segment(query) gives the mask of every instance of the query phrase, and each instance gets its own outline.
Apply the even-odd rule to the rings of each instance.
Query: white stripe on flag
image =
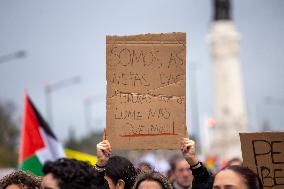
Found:
[[[65,157],[65,153],[63,147],[63,145],[58,141],[46,134],[42,128],[40,126],[39,130],[45,144],[45,148],[39,149],[41,150],[36,151],[36,154],[42,164],[43,164],[47,161],[53,161],[59,158],[64,157]]]

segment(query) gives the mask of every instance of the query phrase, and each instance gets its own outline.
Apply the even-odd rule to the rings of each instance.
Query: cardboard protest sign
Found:
[[[106,66],[107,90],[106,137],[111,142],[113,149],[179,149],[182,138],[187,136],[186,123],[186,33],[169,33],[165,34],[152,34],[129,36],[106,36]]]
[[[247,166],[258,174],[265,188],[280,189],[284,188],[284,132],[265,132],[263,133],[240,133],[241,144],[243,160],[245,166]]]

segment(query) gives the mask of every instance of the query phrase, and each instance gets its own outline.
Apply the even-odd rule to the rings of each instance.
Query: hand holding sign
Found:
[[[197,157],[196,154],[195,147],[195,143],[194,141],[189,139],[190,138],[183,138],[181,146],[181,150],[183,154],[183,155],[186,160],[190,165],[192,167],[198,166],[199,162]]]
[[[98,144],[97,145],[97,159],[98,157],[97,164],[98,166],[102,167],[106,166],[107,163],[111,154],[112,150],[111,146],[108,140],[104,140]]]

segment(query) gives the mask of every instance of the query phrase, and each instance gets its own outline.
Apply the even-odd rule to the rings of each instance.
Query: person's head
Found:
[[[154,169],[153,168],[149,163],[145,162],[140,162],[137,166],[137,170],[139,173],[152,172]]]
[[[223,169],[217,173],[214,179],[213,189],[225,189],[231,187],[231,188],[240,189],[263,189],[262,183],[261,182],[259,178],[253,171],[246,167],[242,166],[228,166]]]
[[[237,158],[232,158],[232,159],[228,161],[228,166],[232,166],[237,165],[241,166],[242,164],[242,160],[241,159],[236,157]]]
[[[147,173],[143,173],[138,176],[135,183],[133,187],[133,189],[172,189],[172,187],[170,183],[167,178],[163,175],[157,172],[145,172]]]
[[[42,189],[83,189],[87,188],[92,189],[108,189],[108,183],[104,180],[103,176],[100,177],[99,175],[89,163],[72,159],[61,158],[53,162],[46,162],[43,168],[43,172],[45,175],[42,180]]]
[[[110,157],[106,166],[105,177],[108,182],[109,186],[110,189],[131,189],[135,181],[137,173],[132,163],[127,159],[123,157],[119,156],[114,156]]]
[[[186,160],[181,156],[173,156],[170,162],[171,166],[172,174],[176,183],[177,184],[181,187],[186,188],[192,185],[193,176],[191,171],[190,166]]]
[[[3,189],[40,189],[40,187],[41,179],[29,173],[22,171],[16,171],[6,176],[0,180],[0,188]]]

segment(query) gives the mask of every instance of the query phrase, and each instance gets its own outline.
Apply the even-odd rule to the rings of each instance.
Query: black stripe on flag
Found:
[[[50,128],[48,124],[43,118],[40,114],[39,112],[34,105],[31,99],[29,97],[28,99],[33,109],[33,111],[34,111],[40,127],[45,131],[45,133],[57,140],[56,136],[55,135]]]

